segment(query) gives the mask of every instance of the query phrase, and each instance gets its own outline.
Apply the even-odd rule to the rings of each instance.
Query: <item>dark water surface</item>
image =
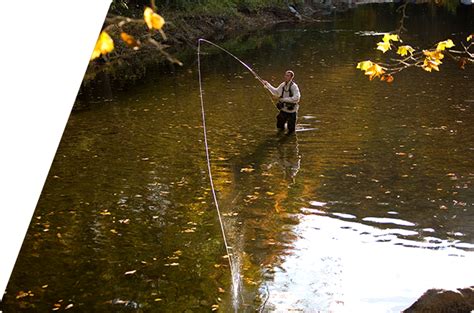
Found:
[[[230,42],[225,46],[249,62],[261,76],[277,85],[285,69],[294,68],[302,94],[298,131],[292,138],[275,133],[275,111],[258,82],[228,55],[214,53],[202,57],[212,168],[225,225],[238,267],[238,298],[232,299],[231,278],[206,172],[195,62],[174,73],[154,75],[139,85],[91,109],[72,113],[2,303],[4,312],[45,312],[54,309],[84,312],[210,312],[213,306],[220,311],[252,312],[263,306],[267,312],[303,311],[308,312],[396,312],[412,303],[425,290],[432,287],[463,287],[474,284],[474,121],[473,68],[462,71],[446,59],[438,74],[414,69],[399,74],[393,83],[371,82],[354,67],[358,61],[381,56],[374,49],[378,33],[393,30],[398,23],[393,7],[362,7],[331,22],[304,28],[283,28]],[[417,10],[409,21],[406,42],[426,46],[447,38],[461,39],[474,29],[472,15]],[[32,292],[23,298],[20,292]]]

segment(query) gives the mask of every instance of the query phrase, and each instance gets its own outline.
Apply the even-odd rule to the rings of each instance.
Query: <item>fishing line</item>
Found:
[[[236,279],[233,263],[231,248],[228,243],[218,202],[212,176],[209,148],[207,136],[207,133],[204,104],[203,97],[202,79],[201,75],[200,52],[200,48],[201,38],[198,42],[198,75],[200,94],[200,98],[202,118],[202,122],[206,157],[208,173],[212,195],[217,213],[220,225],[222,235],[226,251],[231,273],[233,290],[235,299],[236,287],[233,280]]]
[[[207,132],[205,110],[203,96],[202,78],[200,58],[201,54],[201,42],[207,43],[223,51],[232,57],[240,63],[258,80],[264,85],[264,80],[249,66],[229,51],[216,44],[205,39],[200,38],[198,41],[197,57],[198,73],[199,86],[202,122],[204,138],[204,142],[207,165],[208,173],[212,195],[216,210],[225,247],[230,268],[232,278],[233,296],[235,301],[237,297],[238,289],[237,289],[240,278],[238,270],[235,266],[233,257],[232,248],[228,243],[221,212],[219,206],[212,176],[211,165]],[[234,302],[234,309],[237,310],[237,309]]]

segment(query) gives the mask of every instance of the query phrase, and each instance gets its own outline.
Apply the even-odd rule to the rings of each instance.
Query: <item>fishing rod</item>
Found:
[[[217,48],[231,56],[247,69],[260,83],[265,86],[265,82],[251,67],[236,56],[232,53],[226,49],[212,42],[202,38],[198,38],[198,57],[199,59],[200,51],[200,46],[201,42],[204,42],[209,44]],[[274,99],[272,97],[269,93],[265,93],[269,95],[271,103],[275,105]]]
[[[265,85],[264,80],[248,65],[233,54],[224,48],[212,42],[202,38],[201,38],[198,40],[200,45],[200,41],[205,42],[225,52],[231,56],[244,66],[245,68],[249,70],[249,72],[253,74],[256,79],[260,81],[263,85]]]

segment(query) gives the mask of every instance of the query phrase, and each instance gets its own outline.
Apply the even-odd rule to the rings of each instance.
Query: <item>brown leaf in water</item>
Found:
[[[240,172],[249,173],[254,171],[255,169],[249,167],[247,168],[242,168],[240,171]]]
[[[463,69],[464,71],[465,67],[466,63],[467,65],[467,59],[463,57],[462,56],[459,60],[459,64],[458,62],[460,69]]]
[[[29,290],[27,292],[23,291],[19,291],[16,296],[16,299],[19,299],[30,296],[31,297],[35,295]]]

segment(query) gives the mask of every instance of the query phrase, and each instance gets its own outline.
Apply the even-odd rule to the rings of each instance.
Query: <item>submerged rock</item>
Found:
[[[406,313],[429,313],[470,313],[474,308],[474,286],[466,288],[453,290],[435,289],[430,289],[423,294],[418,300],[403,312]]]

